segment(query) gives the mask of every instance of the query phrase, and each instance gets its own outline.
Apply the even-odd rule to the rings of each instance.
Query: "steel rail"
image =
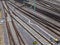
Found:
[[[59,29],[58,31],[60,31]],[[49,23],[49,22],[48,21],[48,23]],[[51,24],[51,23],[50,22],[50,24]],[[50,25],[50,27],[51,27],[51,26]],[[56,34],[56,33],[55,32],[55,34]]]
[[[36,38],[28,31],[30,35],[31,34],[39,43],[41,43],[41,45],[43,45],[40,41]],[[13,15],[9,15],[14,19],[23,27],[25,26],[23,26],[13,17],[11,16]],[[24,28],[24,29],[28,30],[25,28]],[[6,11],[9,13],[7,10]]]
[[[39,5],[50,10],[56,12],[60,14],[60,9],[59,11],[60,7],[59,9],[57,6],[47,3],[49,2],[40,1],[37,3],[41,4]]]
[[[2,2],[2,5],[4,9],[4,14],[5,14],[6,27],[7,27],[8,37],[10,38],[8,39],[10,43],[9,44],[12,45],[12,42],[13,42],[13,45],[16,45],[13,39],[12,34],[11,34],[10,27],[8,21],[7,21],[7,13],[5,12],[5,9]],[[12,41],[12,42],[11,42]]]
[[[48,7],[45,8],[42,6],[44,5],[41,5],[39,6],[38,3],[37,5],[38,7],[36,7],[36,11],[45,15],[51,18],[56,20],[56,21],[60,22],[60,18],[59,13],[54,12],[48,9],[45,9],[48,8]],[[29,7],[32,5],[32,10],[34,6],[35,5],[30,4],[26,3],[27,7]],[[39,7],[41,7],[43,7],[44,9],[43,10],[39,8]],[[29,5],[30,6],[28,6],[28,5]],[[52,16],[51,17],[51,15],[52,15]]]
[[[13,19],[17,21],[23,28],[27,30],[28,29],[24,28],[24,26],[23,26],[11,15],[10,15]],[[29,32],[29,34],[30,34],[40,43],[42,44],[40,45],[44,45],[36,38]],[[14,12],[13,14],[15,15]]]
[[[25,44],[20,35],[18,31],[17,30],[16,26],[14,26],[14,23],[12,19],[10,20],[12,20],[12,24],[14,28],[19,41],[20,45],[22,45],[20,42],[21,39],[21,42],[25,45]],[[6,23],[6,26],[9,25],[8,20]],[[9,30],[10,34],[11,35],[12,35],[11,32]],[[3,8],[7,11],[5,7]],[[16,45],[14,42],[13,45]],[[10,45],[13,43],[10,41],[11,42]],[[15,40],[13,39],[12,39],[13,41]],[[9,12],[8,13],[11,15]],[[14,36],[10,36],[12,37]],[[6,20],[7,20],[7,19],[6,18]],[[7,30],[8,30],[8,29],[7,28]],[[10,38],[10,37],[9,36],[9,38]]]
[[[14,12],[13,14],[16,16],[17,16]],[[38,33],[39,35],[43,37],[42,35]],[[32,28],[31,25],[30,27]],[[47,38],[46,40],[48,41]],[[10,10],[11,10],[11,9],[10,8]],[[13,11],[12,10],[12,12],[13,12]],[[21,20],[22,20],[22,19],[21,18]],[[36,32],[37,32],[37,31],[36,30]],[[45,39],[45,38],[44,37],[44,39]]]
[[[14,15],[15,15],[15,14],[14,13]]]

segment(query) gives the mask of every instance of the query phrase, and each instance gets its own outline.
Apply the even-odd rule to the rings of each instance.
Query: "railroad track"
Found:
[[[52,19],[55,19],[57,21],[60,22],[58,18],[60,18],[59,13],[56,13],[56,12],[52,11],[51,7],[48,8],[46,5],[43,5],[41,4],[39,5],[37,4],[38,7],[36,7],[36,10],[37,12],[41,13],[49,17],[51,17]],[[31,4],[25,3],[31,6]],[[40,9],[42,6],[44,9]],[[57,11],[60,12],[60,11]],[[29,7],[27,6],[27,7]],[[49,15],[49,14],[51,14]],[[41,2],[42,3],[42,2]],[[33,6],[34,7],[34,6]],[[50,9],[49,9],[50,8]],[[54,9],[53,9],[54,10]],[[51,16],[52,15],[52,16]]]
[[[11,17],[17,21],[20,25],[23,26],[26,29],[27,32],[29,32],[38,42],[41,43],[41,45],[43,45],[36,37],[35,38],[33,34],[31,34],[32,33],[27,30],[22,24],[20,24],[21,23],[16,20],[16,18],[15,18],[11,15]],[[50,42],[45,37],[41,36],[41,34],[38,33],[41,37],[42,37],[47,40],[49,43],[51,43],[51,45],[54,45]],[[44,27],[47,27],[45,26],[46,24],[42,23],[42,21],[39,21],[41,25],[43,25]],[[35,19],[37,17],[35,16],[35,18],[31,16],[28,16],[34,19],[35,21],[38,22],[36,21],[37,19]],[[16,14],[12,10],[13,13],[16,16]],[[30,13],[26,15],[28,15],[30,14],[33,15],[33,14]],[[26,13],[23,12],[22,10],[21,12],[23,12],[25,15]],[[58,35],[57,33],[53,32]],[[28,12],[24,10],[25,12]],[[40,19],[44,21],[43,19]],[[32,28],[33,30],[35,30]],[[51,30],[51,29],[48,29]],[[15,7],[17,9],[17,8]],[[14,23],[12,22],[14,24]],[[29,25],[27,24],[29,26]],[[19,9],[20,10],[20,9]],[[25,23],[25,22],[24,22]],[[50,24],[50,23],[49,23]],[[48,25],[48,24],[47,24]],[[48,27],[49,27],[49,26]],[[17,32],[17,31],[16,31]],[[36,31],[37,32],[37,31]]]
[[[60,6],[54,5],[56,4],[51,4],[51,3],[44,1],[46,2],[43,1],[38,2],[42,5],[39,6],[41,6],[48,9],[55,12],[56,14],[56,12],[59,13],[60,12],[59,8],[60,10],[59,6],[60,8]],[[55,18],[57,19],[56,16]],[[46,7],[44,7],[44,6],[45,6]],[[54,10],[55,10],[56,11],[54,11]]]
[[[45,8],[55,12],[60,13],[60,9],[59,11],[60,7],[59,9],[60,6],[55,5],[45,1],[44,3],[44,1],[40,1],[39,3],[40,5],[41,6]]]
[[[60,5],[60,2],[57,0],[42,0],[48,2],[52,4],[53,4],[60,6],[59,3]]]
[[[36,38],[28,31],[33,37],[41,43],[41,45],[44,45]],[[22,26],[15,18],[14,19]],[[25,29],[27,30],[26,27]],[[11,17],[12,17],[12,16],[11,15]],[[15,27],[15,26],[14,25],[14,27]],[[23,25],[23,27],[24,27],[24,26]]]
[[[36,37],[35,39],[37,39]]]
[[[11,17],[16,20],[19,24],[27,30],[27,32],[28,32],[40,43],[42,44],[40,45],[44,45],[34,36],[22,25],[13,17],[12,16],[11,14]]]
[[[37,38],[34,39],[38,40],[40,42]],[[43,45],[42,42],[41,45]],[[34,37],[32,34],[31,35]],[[12,17],[12,16],[11,15],[11,17]],[[12,21],[12,23],[13,23],[13,22]],[[14,27],[15,27],[15,26],[14,25]],[[17,32],[17,31],[16,30],[16,32]]]
[[[19,8],[20,8],[20,7],[19,6]]]
[[[10,29],[9,23],[7,21],[6,16],[7,18],[7,13],[5,13],[5,10],[4,10],[5,18],[7,30],[8,34],[7,32],[8,36],[9,39],[8,39],[10,43],[8,44],[12,45],[13,42],[14,45],[16,45],[13,39]],[[2,7],[4,8],[4,6]],[[3,6],[3,3],[2,4]],[[11,42],[12,40],[12,43]]]
[[[37,4],[36,6],[38,6],[38,7],[36,7],[36,11],[37,11],[47,16],[52,18],[52,19],[55,19],[56,21],[60,22],[60,16],[59,16],[59,13],[54,12],[53,10],[56,10],[56,11],[60,12],[60,11],[56,10],[56,8],[55,9],[52,7],[49,6],[49,5],[44,3],[44,2],[41,2],[41,3],[39,2],[40,4],[36,3]],[[32,5],[32,9],[34,6],[32,5],[32,3],[30,4],[29,3],[26,3],[27,7],[30,7]],[[44,10],[40,9],[41,7],[44,7]],[[38,8],[40,6],[40,8]],[[49,10],[47,10],[48,8]],[[49,14],[51,14],[49,15]],[[48,5],[48,6],[47,5]],[[53,9],[52,8],[53,8]],[[51,10],[52,10],[52,11]],[[52,15],[52,16],[51,16]]]
[[[53,27],[51,24],[53,23],[48,23],[50,22],[44,24],[50,25],[52,26],[49,27]],[[59,28],[60,27],[57,28],[58,30]],[[33,15],[33,14],[32,13],[32,15]],[[36,17],[36,16],[35,15],[35,17]],[[42,20],[43,20],[43,19],[42,18]],[[46,20],[45,19],[45,21],[46,21]],[[43,23],[44,23],[44,22],[43,21]],[[55,26],[55,25],[54,24],[54,26]],[[55,30],[56,30],[56,29],[55,28]],[[60,31],[60,30],[59,30],[59,31]]]
[[[15,41],[12,34],[10,25],[9,24],[9,20],[8,22],[7,17],[5,15],[5,17],[6,19],[6,25],[8,33],[8,34],[10,45],[18,45]],[[25,44],[20,34],[20,31],[19,33],[14,23],[12,18],[10,19],[12,20],[11,23],[16,33],[16,35],[19,41],[19,45],[25,45]],[[5,14],[6,15],[8,14],[7,13],[6,11],[7,11],[5,7],[4,6],[5,11]],[[8,13],[9,14],[11,15],[9,12]],[[3,3],[2,2],[2,4],[3,4]]]

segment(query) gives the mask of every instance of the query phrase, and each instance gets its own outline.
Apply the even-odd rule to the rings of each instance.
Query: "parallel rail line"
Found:
[[[60,30],[59,29],[60,27],[59,27],[47,21],[47,23],[44,23],[50,25],[50,27],[57,27],[55,30],[57,29],[60,32]],[[31,14],[31,15],[29,15],[31,17],[31,15],[34,15],[29,12],[28,13]],[[25,11],[24,13],[26,14],[25,12],[27,12],[26,10],[24,10]],[[41,18],[40,17],[38,17],[41,20]],[[22,11],[19,9],[20,11]],[[15,8],[17,9],[16,7]],[[42,20],[44,20],[42,19]],[[36,17],[36,16],[35,16]],[[46,21],[46,20],[45,20]],[[52,25],[51,24],[52,24]],[[53,26],[52,25],[53,25]],[[56,34],[56,33],[55,34]],[[59,35],[59,34],[58,34]]]
[[[20,8],[19,9],[15,7],[14,5],[11,5],[14,6],[17,10],[19,10],[20,12],[23,12],[24,14],[26,14],[34,20],[40,24],[52,31],[53,33],[55,33],[56,35],[60,36],[60,34],[57,33],[53,30],[51,28],[49,28],[50,27],[54,28],[56,30],[60,31],[60,30],[57,29],[60,28],[60,27],[59,27],[53,24],[53,25],[51,25],[52,23],[49,22],[41,18],[38,19],[39,21],[37,21],[37,17],[35,16],[33,17],[32,15],[35,15],[29,12],[28,13],[26,13],[27,11],[21,8],[21,11]],[[25,28],[27,32],[29,32],[29,34],[31,34],[39,43],[41,43],[41,45],[43,45],[36,37],[29,32],[23,25],[18,22],[12,15],[10,15],[14,20],[17,21],[22,27]],[[19,40],[19,37],[21,38],[22,42],[24,43],[24,42],[19,34],[19,33],[16,28],[15,25],[12,19],[12,23],[14,28],[15,28],[15,31]],[[32,28],[31,26],[28,25],[26,22],[26,24],[34,30],[35,32],[38,33],[40,36],[47,40],[46,41],[48,41],[51,45],[54,45],[48,40],[43,36]],[[12,10],[13,13],[16,16],[20,19],[25,23],[22,19],[18,17]],[[6,23],[8,27],[8,24],[6,20]],[[44,21],[46,21],[47,23],[44,23]],[[6,5],[7,7],[10,8]],[[24,12],[22,10],[24,10]],[[31,14],[30,16],[29,14]],[[40,21],[39,19],[41,19]],[[45,25],[47,25],[46,27]],[[55,27],[57,27],[56,29]],[[8,11],[7,12],[9,13]],[[34,17],[36,17],[34,18]],[[14,43],[14,44],[16,44]],[[19,7],[19,6],[18,6]],[[43,21],[42,20],[43,20]],[[19,36],[19,37],[18,37]],[[13,42],[14,42],[14,41]],[[25,45],[25,44],[24,45]]]
[[[37,12],[41,13],[49,17],[56,20],[56,21],[60,22],[60,20],[59,19],[60,19],[60,16],[58,16],[59,15],[59,13],[56,14],[53,14],[57,12],[51,11],[54,12],[54,13],[51,13],[45,10],[43,10],[37,7],[36,7],[36,10]],[[37,4],[38,6],[40,6],[44,8],[43,6],[45,6],[41,4],[41,5],[39,5]],[[25,3],[28,4],[29,6],[31,6],[30,4],[27,3]],[[47,7],[45,9],[49,9],[50,7],[49,8]],[[34,6],[32,6],[32,10]],[[60,12],[60,11],[57,11]],[[49,15],[50,14],[50,15]],[[52,16],[51,16],[52,15]],[[59,19],[58,18],[59,18]]]
[[[8,44],[12,45],[12,43],[13,41],[13,45],[16,45],[13,39],[13,37],[11,33],[9,24],[7,20],[7,12],[6,14],[5,10],[4,8],[5,19],[6,23],[6,26],[8,34],[9,41],[10,43]],[[2,4],[2,5],[4,9],[3,2]],[[12,41],[12,42],[11,43],[11,41]]]
[[[14,13],[14,15],[15,15],[15,14]]]
[[[50,43],[53,44],[50,42],[40,34],[36,31],[30,26],[28,24],[26,24],[30,27],[41,36],[45,39]],[[42,45],[42,43],[36,38],[33,36],[36,40],[38,40],[38,43],[39,41]],[[13,14],[16,16],[17,16],[14,12]],[[18,22],[14,17],[13,18]],[[32,35],[31,32],[30,34]],[[11,17],[12,17],[12,16],[11,15]],[[20,23],[20,25],[21,25],[21,24]]]
[[[13,37],[10,30],[9,22],[7,20],[7,16],[6,18],[6,25],[8,33],[10,44],[11,45],[12,45],[12,43],[13,41],[13,45],[16,45],[14,41]],[[11,19],[12,21],[11,21],[16,33],[16,35],[19,41],[20,45],[23,45],[20,43],[20,40],[23,44],[24,45],[25,45],[25,44],[20,35],[13,21],[11,17]],[[5,7],[3,6],[6,11],[7,11]],[[11,15],[9,12],[8,13]],[[11,40],[10,38],[11,36]],[[3,3],[2,2],[2,4],[3,4]],[[12,39],[12,42],[11,41]]]

